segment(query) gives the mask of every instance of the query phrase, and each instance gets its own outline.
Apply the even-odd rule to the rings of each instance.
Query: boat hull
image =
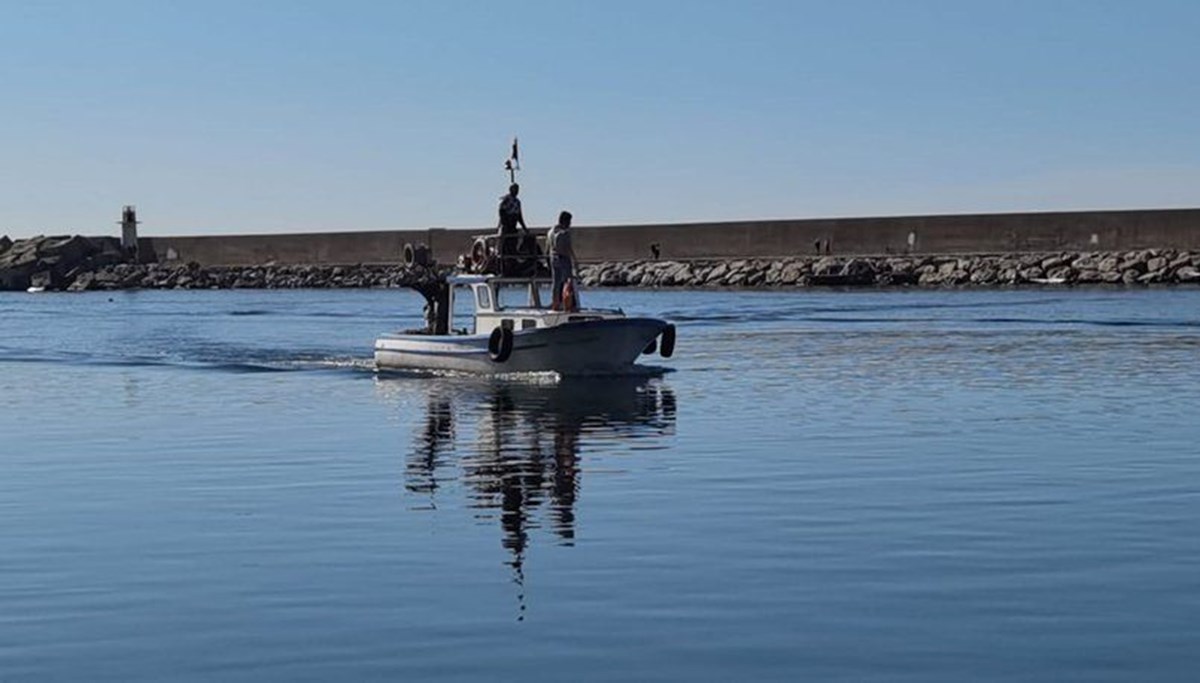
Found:
[[[575,322],[551,327],[514,331],[511,356],[504,362],[495,362],[488,353],[488,335],[444,335],[396,334],[383,336],[375,343],[375,363],[379,370],[432,370],[484,374],[554,372],[564,375],[618,374],[629,371],[646,346],[668,327],[666,321],[650,318],[623,318]]]

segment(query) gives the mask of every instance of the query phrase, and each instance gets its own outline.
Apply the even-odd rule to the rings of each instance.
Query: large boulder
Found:
[[[19,291],[27,289],[31,283],[31,276],[39,270],[38,255],[38,243],[43,238],[23,239],[12,243],[0,256],[0,290],[15,290]]]
[[[1147,273],[1156,273],[1165,270],[1169,262],[1166,258],[1159,256],[1157,257],[1153,257],[1147,260],[1146,265]]]
[[[786,285],[795,285],[800,281],[801,277],[806,274],[806,270],[803,264],[795,262],[791,262],[784,266],[781,270],[779,277],[780,283]]]
[[[1042,260],[1039,265],[1045,272],[1049,272],[1068,263],[1068,257],[1065,255],[1052,255]]]
[[[46,238],[38,247],[38,254],[42,257],[59,257],[61,261],[67,263],[76,264],[97,250],[89,240],[79,235],[74,236]]]
[[[1019,271],[1022,281],[1030,281],[1045,278],[1045,273],[1040,266],[1030,266],[1032,267],[1025,268]]]
[[[5,268],[19,267],[36,261],[38,257],[38,249],[39,241],[45,238],[34,238],[14,241],[0,257],[0,269]]]
[[[1142,254],[1138,253],[1132,258],[1128,258],[1121,262],[1118,268],[1123,274],[1129,271],[1133,271],[1139,276],[1147,272],[1147,259],[1142,258]]]
[[[1061,265],[1046,270],[1046,277],[1052,280],[1070,282],[1074,281],[1076,277],[1076,271],[1069,265]]]
[[[1180,267],[1175,274],[1176,279],[1180,282],[1191,283],[1200,282],[1200,269],[1191,265]]]
[[[918,284],[925,286],[934,286],[942,284],[943,280],[943,276],[939,268],[930,266],[932,267],[924,267],[920,270],[920,274],[918,278]]]
[[[720,263],[711,270],[706,277],[705,284],[717,284],[728,274],[729,270],[728,264],[724,262]]]
[[[31,283],[31,277],[33,273],[33,266],[28,267],[14,268],[0,268],[0,290],[17,291],[22,291],[28,288]]]
[[[985,285],[990,285],[996,283],[999,279],[999,271],[990,265],[988,265],[971,271],[969,278],[970,284]]]
[[[82,273],[75,277],[71,283],[67,288],[67,291],[75,292],[86,291],[95,288],[95,272],[88,271]]]
[[[53,269],[39,271],[30,277],[30,287],[38,287],[47,290],[58,290],[63,288],[66,283],[62,274]]]
[[[815,275],[839,275],[844,265],[837,257],[826,256],[813,265],[812,272]]]

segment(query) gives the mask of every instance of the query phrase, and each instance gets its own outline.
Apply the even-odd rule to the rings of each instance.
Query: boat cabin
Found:
[[[514,278],[483,275],[458,275],[448,278],[449,300],[447,308],[450,317],[449,330],[455,330],[454,320],[460,299],[474,308],[474,330],[458,328],[457,333],[487,335],[497,328],[507,328],[515,331],[551,327],[568,323],[624,317],[623,311],[606,309],[581,309],[573,311],[557,311],[550,308],[550,280],[545,278]]]

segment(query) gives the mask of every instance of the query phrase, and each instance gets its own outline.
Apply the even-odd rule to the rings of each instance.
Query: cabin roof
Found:
[[[454,285],[466,285],[477,284],[489,281],[492,277],[485,275],[452,275],[447,277],[447,283]]]
[[[527,285],[532,283],[541,284],[551,283],[552,279],[543,277],[502,277],[494,275],[474,274],[455,274],[447,277],[447,282],[452,285],[469,285],[485,283],[490,283],[498,285]]]

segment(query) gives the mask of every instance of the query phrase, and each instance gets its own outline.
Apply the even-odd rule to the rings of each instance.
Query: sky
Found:
[[[1200,206],[1200,3],[1192,1],[1027,0],[784,1],[638,0],[421,1],[313,0],[0,0],[0,235],[114,231],[122,204],[137,204],[143,236],[492,226],[509,178],[503,168],[514,135],[520,137],[522,197],[530,226],[549,226],[562,208],[572,210],[577,225],[849,216]]]

